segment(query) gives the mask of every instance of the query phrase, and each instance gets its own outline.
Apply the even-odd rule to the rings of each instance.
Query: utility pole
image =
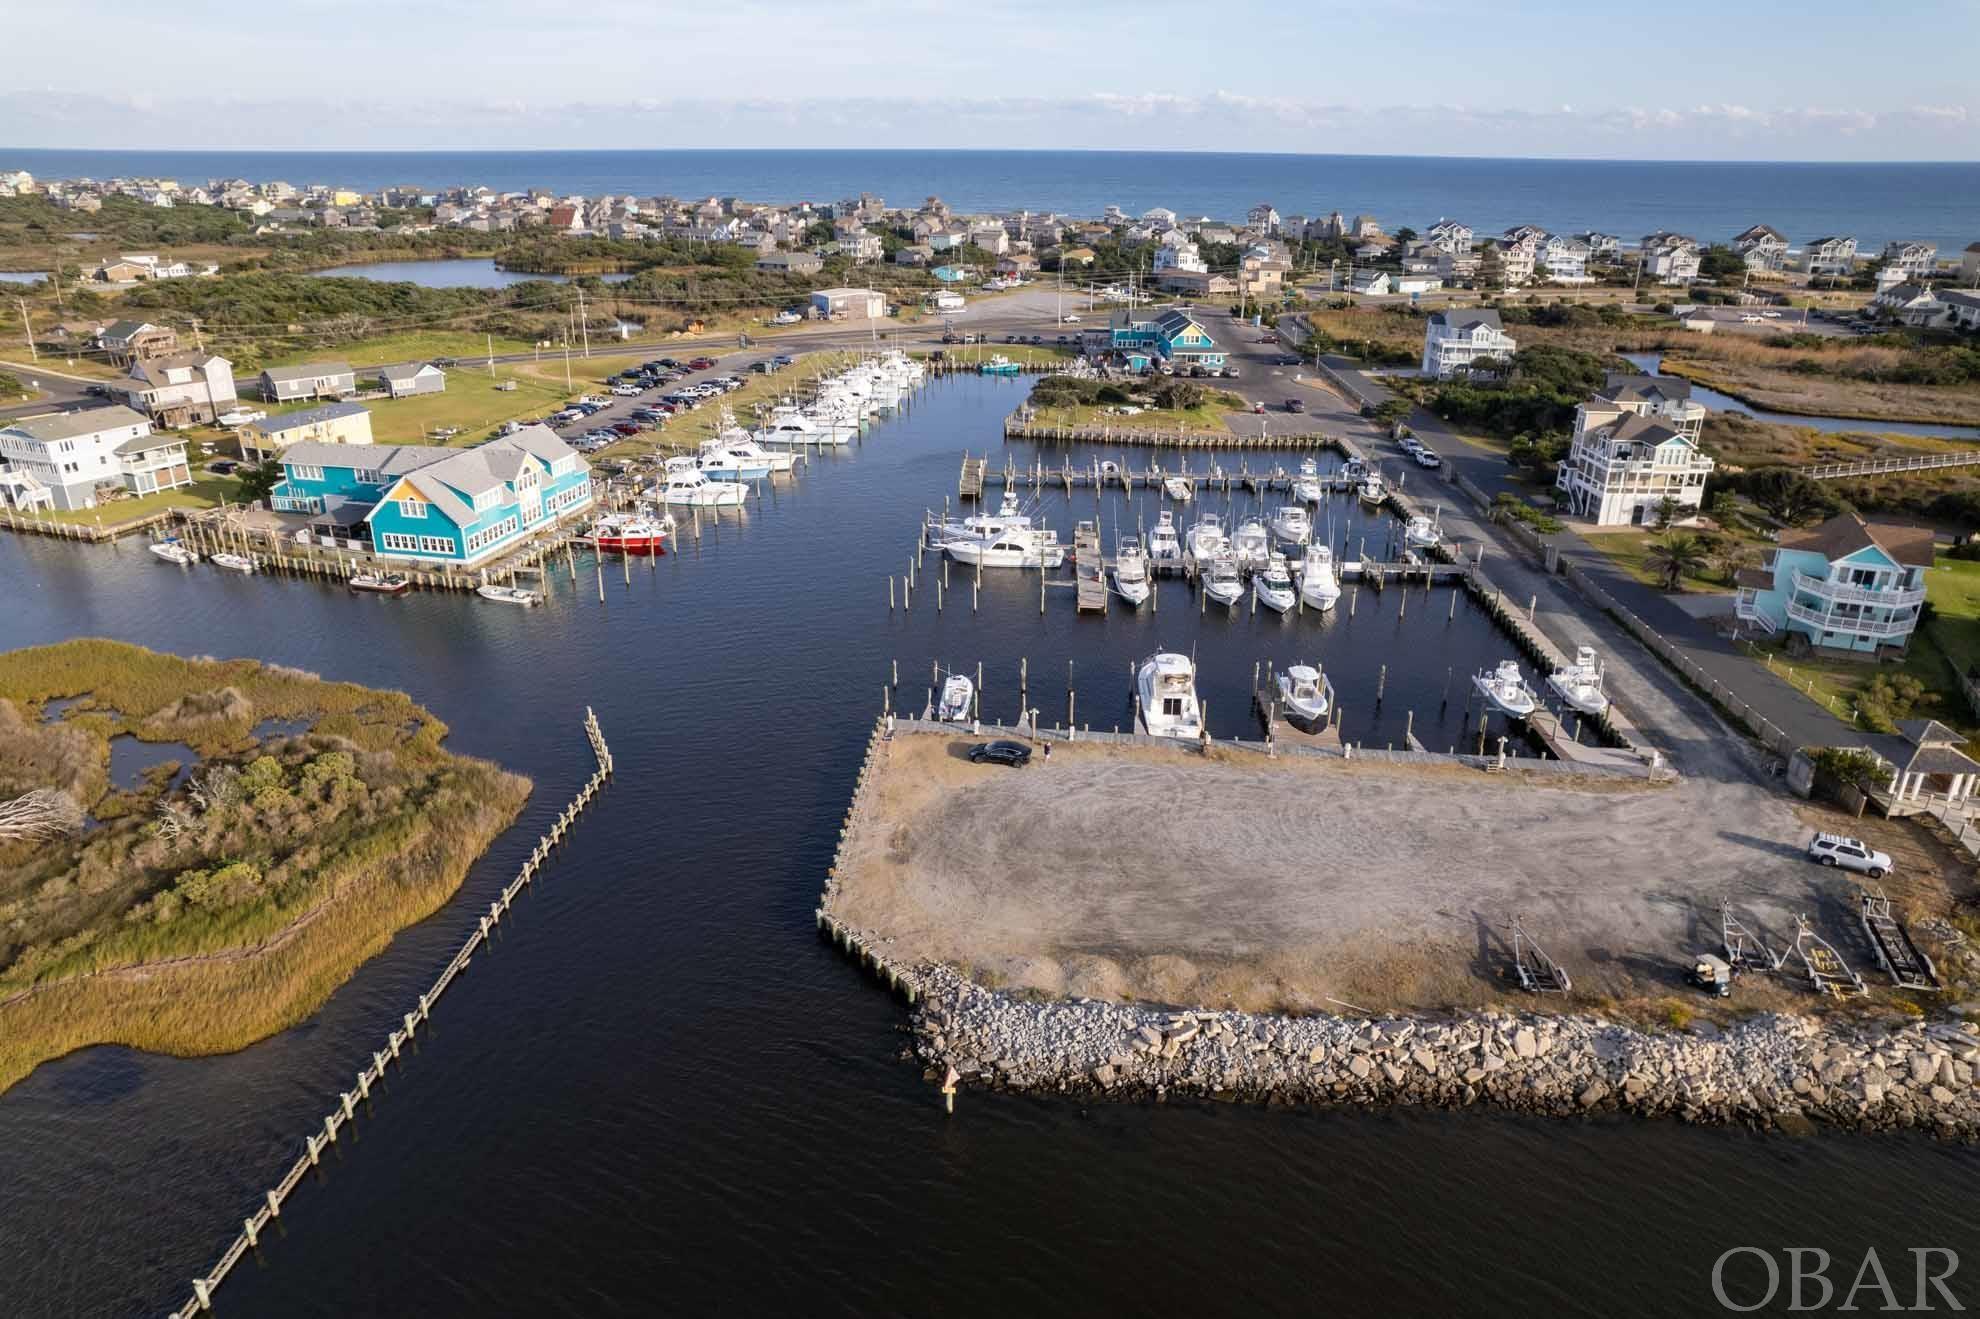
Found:
[[[38,363],[38,352],[33,339],[31,326],[26,305],[24,298],[16,298],[23,324],[25,339],[31,355],[31,360]]]
[[[588,330],[588,322],[585,311],[584,292],[581,284],[578,288],[579,304],[579,316],[580,330],[583,337],[583,356],[589,359]]]
[[[492,332],[486,332],[487,348],[487,363],[490,376],[492,380],[495,375],[492,348]]]
[[[204,352],[203,337],[200,326],[199,317],[191,317],[191,325],[195,338],[197,351]]]

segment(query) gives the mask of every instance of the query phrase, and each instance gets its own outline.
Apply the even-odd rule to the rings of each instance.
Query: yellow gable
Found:
[[[383,497],[387,501],[407,501],[423,503],[429,502],[405,479],[401,478]]]

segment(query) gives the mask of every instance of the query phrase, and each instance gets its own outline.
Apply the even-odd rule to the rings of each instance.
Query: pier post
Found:
[[[251,1249],[258,1247],[258,1232],[252,1217],[248,1217],[243,1219],[244,1235]]]
[[[192,1283],[198,1308],[203,1312],[211,1311],[210,1284],[205,1278],[194,1278]]]
[[[312,1166],[318,1166],[320,1161],[320,1153],[321,1145],[319,1140],[313,1133],[305,1136],[307,1159]]]
[[[267,1206],[270,1219],[280,1218],[280,1200],[275,1191],[271,1189],[265,1192]]]

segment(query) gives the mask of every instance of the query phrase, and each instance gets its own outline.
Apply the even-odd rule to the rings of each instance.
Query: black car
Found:
[[[1303,413],[1307,410],[1304,400],[1295,397],[1286,399],[1284,406],[1286,411],[1290,413]]]
[[[1032,756],[1031,749],[1023,743],[1009,740],[997,740],[974,745],[969,749],[968,758],[974,763],[994,762],[1019,767],[1026,765]]]

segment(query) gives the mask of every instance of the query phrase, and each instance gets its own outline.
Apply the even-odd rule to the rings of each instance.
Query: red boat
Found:
[[[602,551],[613,551],[629,554],[663,554],[669,528],[665,522],[644,515],[610,514],[599,518],[592,528],[591,537],[595,546]]]

